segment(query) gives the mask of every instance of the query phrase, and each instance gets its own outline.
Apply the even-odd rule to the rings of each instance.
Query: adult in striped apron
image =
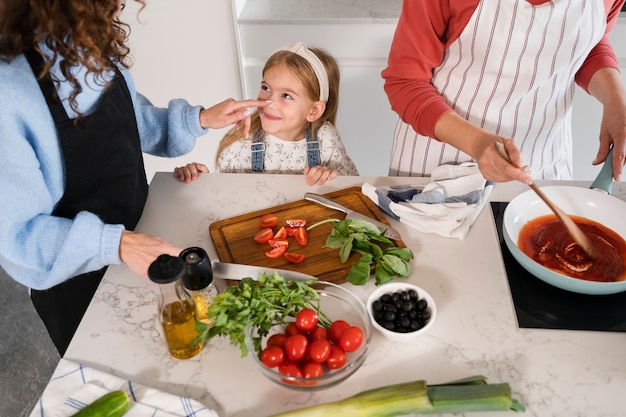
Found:
[[[576,83],[589,83],[578,72],[592,54],[596,64],[586,72],[591,73],[602,66],[617,68],[617,62],[605,36],[608,21],[612,27],[623,1],[601,0],[534,0],[533,4],[526,0],[485,0],[437,2],[406,0],[390,52],[389,65],[382,73],[392,108],[401,115],[394,136],[389,175],[400,176],[427,176],[436,166],[447,163],[456,163],[477,159],[484,175],[489,179],[506,181],[514,178],[503,176],[489,178],[473,143],[476,137],[490,143],[505,137],[514,140],[524,162],[532,167],[533,179],[572,179],[572,152],[571,107]],[[451,110],[464,121],[454,121],[457,130],[445,125],[451,118]],[[624,137],[620,137],[620,148],[623,162]],[[624,88],[619,81],[615,91],[623,94]],[[497,158],[495,150],[491,149],[491,158]],[[626,110],[621,117],[626,120]]]

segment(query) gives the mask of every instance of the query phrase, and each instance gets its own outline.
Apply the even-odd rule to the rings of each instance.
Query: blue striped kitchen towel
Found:
[[[426,184],[423,189],[410,185],[379,188],[365,182],[362,187],[362,192],[367,196],[388,215],[401,222],[424,233],[435,233],[445,237],[464,239],[468,233],[471,226],[477,218],[488,199],[494,184],[485,180],[480,172],[476,163],[469,162],[456,165],[442,165],[433,170],[430,183]]]
[[[123,390],[131,396],[131,407],[123,417],[219,417],[217,412],[192,399],[177,396],[130,381],[66,359],[61,359],[46,388],[29,417],[68,417],[105,394],[115,390]]]

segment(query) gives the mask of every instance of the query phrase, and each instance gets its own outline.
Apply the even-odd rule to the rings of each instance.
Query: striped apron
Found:
[[[532,167],[533,177],[539,179],[572,179],[572,166],[571,108],[575,88],[574,77],[590,51],[599,41],[605,32],[606,16],[602,0],[554,0],[535,7],[525,0],[504,1],[496,0],[482,0],[461,35],[447,48],[440,66],[434,70],[432,84],[458,115],[494,134],[514,139],[522,151],[524,162]],[[471,157],[455,148],[431,138],[418,135],[409,124],[399,121],[395,131],[389,172],[390,176],[427,176],[437,165],[470,161]]]

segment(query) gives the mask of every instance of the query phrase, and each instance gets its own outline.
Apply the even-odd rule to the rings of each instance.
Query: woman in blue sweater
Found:
[[[209,128],[220,128],[239,121],[249,125],[248,107],[264,106],[264,102],[227,100],[208,109],[189,105],[185,100],[172,100],[166,108],[157,108],[136,91],[126,63],[129,50],[126,46],[128,27],[117,19],[124,5],[121,0],[1,0],[0,5],[0,191],[0,265],[17,281],[30,288],[32,301],[62,356],[108,265],[125,263],[136,273],[146,276],[149,264],[160,254],[178,255],[181,249],[157,237],[132,231],[141,216],[148,190],[141,152],[168,157],[178,156],[191,151],[197,137],[206,133]]]

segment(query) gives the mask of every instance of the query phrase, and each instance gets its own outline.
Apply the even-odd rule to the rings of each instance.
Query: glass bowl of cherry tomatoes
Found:
[[[246,333],[246,343],[255,364],[261,373],[270,380],[284,387],[299,390],[318,390],[333,386],[343,381],[356,372],[365,360],[369,350],[373,329],[366,306],[355,294],[343,287],[330,282],[320,281],[311,285],[319,296],[319,307],[302,309],[286,325],[278,324],[272,327],[267,335],[259,338],[257,327],[248,327]]]

